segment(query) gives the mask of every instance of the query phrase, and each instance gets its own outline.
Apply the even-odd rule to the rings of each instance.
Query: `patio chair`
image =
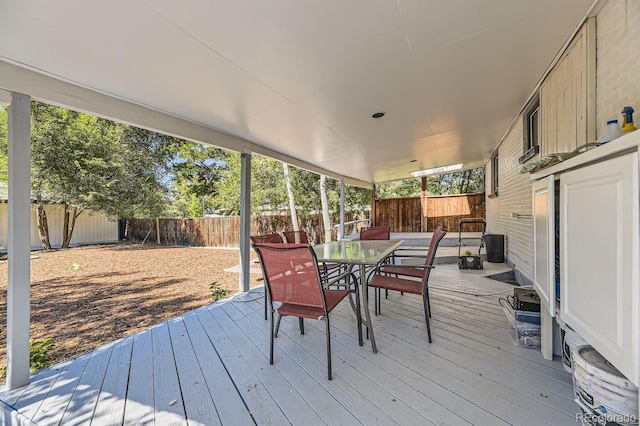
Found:
[[[283,234],[285,239],[287,243],[308,244],[309,242],[306,232],[302,230],[296,231],[284,231]]]
[[[391,290],[422,295],[429,343],[432,342],[429,320],[431,313],[429,296],[428,291],[428,281],[435,257],[438,246],[440,242],[447,233],[438,226],[432,237],[428,251],[426,256],[424,265],[378,265],[368,278],[368,286],[377,290],[380,289]],[[376,294],[375,307],[376,316],[379,312],[379,307],[380,299],[378,294]]]
[[[360,234],[360,240],[390,240],[390,226],[372,226],[370,227],[366,227],[361,229]]]
[[[282,235],[278,233],[271,234],[259,235],[253,236],[249,236],[252,243],[252,247],[259,243],[265,243],[280,244],[284,242]],[[265,298],[264,311],[264,319],[267,320],[267,290],[265,284],[264,294]],[[259,281],[265,278],[259,278],[258,281]]]
[[[323,282],[320,277],[320,273],[316,256],[311,246],[304,244],[255,244],[254,248],[258,254],[264,275],[269,296],[270,312],[270,364],[273,364],[274,340],[277,336],[282,316],[293,316],[298,317],[301,334],[304,334],[304,318],[319,320],[324,318],[326,330],[328,380],[332,380],[331,353],[330,339],[331,335],[329,313],[346,297],[351,293],[350,285],[345,289],[329,289],[322,286],[332,286],[332,282]],[[362,342],[362,336],[360,311],[359,306],[356,312],[359,342]],[[359,292],[356,277],[348,272],[356,294],[356,300],[359,300]],[[274,309],[273,302],[281,302],[280,306]],[[279,314],[274,328],[274,313]]]
[[[360,232],[360,240],[390,240],[390,227],[386,226],[372,226],[362,228]],[[380,290],[376,289],[375,297],[376,303],[376,313],[379,308],[379,301]],[[388,290],[385,290],[385,299],[388,295]],[[385,259],[384,262],[388,263],[389,259]]]
[[[284,231],[283,234],[285,239],[287,243],[308,244],[309,242],[306,232],[302,230],[296,231]],[[321,263],[321,271],[323,274],[323,278],[327,279],[336,274],[343,272],[342,267],[345,265],[338,263]]]

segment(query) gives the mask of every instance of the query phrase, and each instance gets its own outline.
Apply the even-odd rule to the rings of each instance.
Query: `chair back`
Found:
[[[310,243],[309,242],[306,232],[302,230],[298,230],[300,231],[287,231],[283,232],[285,238],[287,243],[306,244]]]
[[[372,227],[362,228],[360,232],[360,240],[390,240],[390,226],[373,226]]]
[[[437,249],[440,242],[444,237],[446,233],[439,225],[434,232],[432,237],[427,255],[425,261],[425,266],[432,266],[434,261]],[[427,282],[428,280],[431,268],[424,268],[424,282]]]
[[[259,257],[271,302],[280,302],[311,307],[323,308],[326,306],[318,269],[316,256],[311,246],[304,244],[263,244],[257,243],[254,247]]]
[[[269,234],[253,236],[250,236],[250,239],[254,245],[260,243],[282,243],[284,242],[282,236],[278,233],[272,233],[274,234]]]

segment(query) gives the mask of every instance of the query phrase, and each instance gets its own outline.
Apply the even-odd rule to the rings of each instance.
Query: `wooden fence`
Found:
[[[228,247],[239,247],[240,221],[240,216],[217,216],[215,217],[180,219],[173,218],[151,219],[127,219],[127,225],[126,238],[131,241],[157,243],[157,232],[159,228],[160,240],[161,245]],[[251,235],[279,232],[292,229],[291,218],[287,216],[268,215],[270,216],[253,216],[251,226]],[[322,216],[318,213],[299,218],[300,228],[304,230],[312,242],[319,243],[324,239],[324,228],[322,224]],[[347,221],[365,218],[363,214],[346,213],[345,217]],[[336,213],[331,219],[333,223],[339,223],[339,217]],[[337,239],[337,231],[332,229],[333,238]],[[160,228],[155,227],[157,222]]]
[[[419,232],[424,231],[433,232],[438,225],[450,232],[459,231],[459,221],[464,218],[485,218],[484,193],[471,194],[440,196],[432,196],[421,198],[402,198],[375,200],[373,224],[379,226],[390,226],[392,232]],[[482,224],[465,225],[464,232],[478,232],[482,230]]]

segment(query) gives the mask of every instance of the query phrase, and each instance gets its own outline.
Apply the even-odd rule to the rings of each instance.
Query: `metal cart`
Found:
[[[483,261],[481,257],[481,251],[484,245],[484,239],[486,228],[486,221],[482,218],[470,218],[468,219],[462,219],[459,221],[458,258],[458,265],[459,269],[468,269],[483,270]],[[463,225],[468,224],[476,224],[478,223],[482,223],[482,231],[479,248],[477,254],[463,255],[461,249],[462,249],[463,241],[462,235]]]

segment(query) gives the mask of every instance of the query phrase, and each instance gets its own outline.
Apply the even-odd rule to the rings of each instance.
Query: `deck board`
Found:
[[[466,424],[573,425],[578,408],[573,399],[571,378],[559,360],[544,360],[540,352],[516,346],[507,330],[507,323],[497,298],[512,291],[513,286],[483,277],[492,271],[459,271],[455,265],[439,265],[431,274],[432,327],[433,343],[428,344],[421,298],[392,292],[382,303],[382,315],[372,317],[379,353],[373,354],[368,339],[361,348],[357,341],[355,317],[348,303],[341,303],[331,315],[333,380],[327,380],[325,321],[305,320],[305,335],[300,335],[297,318],[284,318],[275,344],[274,365],[269,365],[269,322],[263,319],[263,293],[260,289],[200,308],[34,375],[29,386],[11,391],[0,389],[1,419],[18,418],[37,425],[140,424],[228,425],[431,424],[458,425]],[[505,267],[486,265],[500,273]]]
[[[148,329],[134,336],[130,372],[130,377],[124,415],[124,424],[134,424],[138,425],[151,424],[154,422],[154,406],[153,393],[148,390],[154,388],[152,354],[152,331]]]

